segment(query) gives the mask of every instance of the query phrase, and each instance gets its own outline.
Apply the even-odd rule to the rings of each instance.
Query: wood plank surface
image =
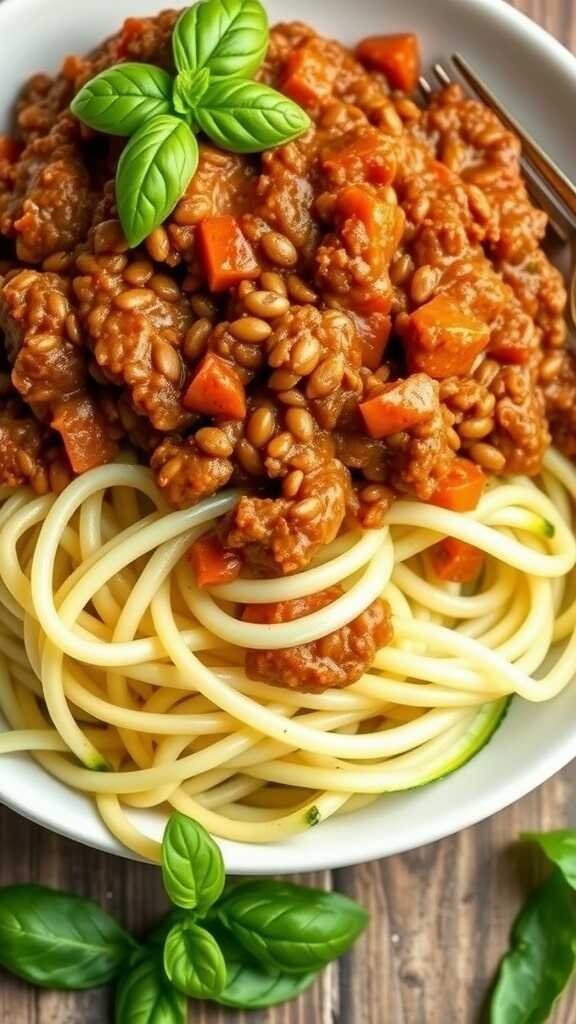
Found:
[[[343,1024],[481,1024],[485,998],[498,961],[506,945],[509,925],[526,892],[538,879],[542,863],[534,853],[513,843],[520,831],[576,825],[576,763],[540,789],[486,823],[418,851],[357,868],[304,877],[309,884],[331,886],[360,900],[373,914],[368,935],[348,958],[324,974],[320,983],[297,1002],[268,1013],[248,1015],[216,1011],[196,1003],[189,1018],[198,1024]],[[52,835],[3,808],[0,812],[0,885],[31,881],[69,889],[90,897],[115,914],[127,927],[142,931],[165,907],[158,870],[98,853]],[[0,975],[0,1024],[108,1024],[112,1019],[109,992],[66,995],[37,992],[4,975]],[[572,0],[514,0],[514,5],[547,28],[571,49],[576,51],[576,3]],[[565,997],[553,1016],[554,1024],[573,1024],[576,1019],[576,988]]]

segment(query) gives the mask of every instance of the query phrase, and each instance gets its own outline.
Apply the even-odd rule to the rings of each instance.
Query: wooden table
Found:
[[[525,847],[513,846],[519,832],[575,825],[576,762],[549,783],[494,819],[446,840],[408,854],[352,869],[321,873],[302,879],[310,884],[333,887],[358,899],[371,910],[372,922],[367,936],[350,956],[325,973],[320,983],[297,1002],[266,1014],[227,1014],[195,1003],[191,1017],[198,1024],[382,1024],[480,1024],[485,997],[499,959],[506,946],[509,926],[528,889],[538,881],[542,861]],[[43,831],[6,810],[0,810],[0,885],[31,881],[76,891],[101,903],[130,928],[141,930],[165,908],[158,870],[94,852]],[[81,995],[37,992],[6,976],[0,976],[0,1024],[107,1024],[112,1021],[110,993],[100,992]],[[576,51],[576,2],[572,0],[515,0],[515,4]],[[576,990],[571,991],[553,1017],[554,1024],[572,1024],[576,1016]]]

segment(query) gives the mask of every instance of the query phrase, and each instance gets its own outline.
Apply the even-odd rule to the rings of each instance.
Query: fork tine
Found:
[[[418,84],[421,93],[424,100],[427,101],[431,98],[433,91],[432,87],[428,80],[424,76],[420,76]]]
[[[454,53],[451,58],[455,66],[470,87],[482,101],[498,114],[503,123],[520,137],[522,143],[524,155],[548,185],[571,213],[573,228],[576,223],[576,188],[558,166],[544,151],[535,140],[506,109],[492,92],[478,76],[460,54]]]
[[[441,86],[446,86],[451,84],[451,80],[450,76],[444,66],[440,63],[435,63],[433,66],[433,72],[438,81]]]

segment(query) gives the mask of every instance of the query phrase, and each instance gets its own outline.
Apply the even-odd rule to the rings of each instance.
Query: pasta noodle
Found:
[[[35,497],[29,490],[0,491],[0,546],[2,553],[0,596],[0,705],[9,728],[0,735],[0,752],[28,751],[49,772],[68,785],[92,795],[106,824],[122,843],[145,858],[158,859],[160,845],[140,830],[137,808],[171,807],[192,815],[218,836],[247,843],[284,839],[334,814],[349,812],[384,793],[422,784],[460,763],[487,739],[511,694],[536,702],[553,698],[571,681],[576,663],[573,508],[576,497],[576,470],[552,449],[537,483],[523,478],[494,482],[473,513],[459,514],[418,502],[396,501],[383,529],[348,533],[323,550],[310,568],[294,576],[261,580],[241,579],[206,590],[199,590],[185,557],[191,542],[237,502],[237,492],[224,492],[184,511],[169,511],[147,468],[119,462],[86,472],[57,496]],[[352,620],[380,595],[390,602],[395,640],[379,651],[370,672],[345,689],[302,694],[248,678],[243,667],[244,649],[275,650],[318,639]],[[445,535],[469,542],[487,554],[486,567],[476,589],[439,581],[432,572],[427,550]],[[269,625],[239,621],[237,605],[287,600],[314,594],[339,582],[345,593],[328,606],[295,621]]]

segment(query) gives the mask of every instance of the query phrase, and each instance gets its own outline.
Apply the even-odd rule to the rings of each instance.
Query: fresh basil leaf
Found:
[[[186,117],[193,116],[193,111],[207,90],[210,79],[210,73],[207,68],[202,68],[197,71],[185,71],[178,74],[174,82],[173,91],[173,104],[176,112]]]
[[[132,248],[136,246],[169,215],[185,191],[197,167],[198,161],[198,145],[195,137],[186,123],[177,117],[169,115],[161,115],[154,118],[133,135],[121,155],[116,174],[116,194],[119,216],[125,236]]]
[[[120,974],[138,945],[97,905],[76,895],[66,894],[35,885],[23,885],[0,889],[0,965],[31,984],[47,988],[77,990],[94,988],[105,984]]]
[[[521,839],[533,842],[539,845],[549,860],[560,869],[567,883],[576,891],[576,830],[559,830],[545,833],[526,833],[521,835]]]
[[[275,90],[260,83],[232,80],[212,83],[196,109],[195,116],[201,128],[212,140],[225,149],[240,153],[254,153],[283,144],[299,136],[309,128],[311,123],[307,114],[294,102]]]
[[[251,956],[234,938],[230,933],[221,926],[214,929],[214,934],[224,955],[227,971],[226,986],[214,1001],[229,1007],[249,1010],[264,1009],[288,1002],[310,987],[318,976],[316,971],[298,975],[288,974],[274,968],[268,969]]]
[[[218,846],[206,830],[198,823],[180,813],[173,813],[170,817],[164,833],[162,848],[162,868],[164,884],[168,895],[174,904],[185,909],[195,909],[199,915],[205,914],[210,907],[221,895],[225,881],[225,872],[222,856]]]
[[[293,884],[266,879],[249,881],[235,889],[221,901],[217,909],[219,918],[242,946],[267,967],[295,974],[317,971],[349,949],[365,927],[368,920],[368,913],[356,903],[337,893],[305,888]]]
[[[196,3],[182,14],[175,27],[172,38],[174,61],[179,72],[207,67],[213,76],[232,76],[248,78],[258,70],[264,58],[268,43],[268,22],[266,13],[259,0],[205,0]]]
[[[175,925],[168,934],[164,947],[164,968],[173,985],[180,991],[193,998],[213,998],[219,995],[226,983],[226,966],[223,955],[216,941],[208,931],[193,923]]]
[[[117,986],[115,1006],[115,1024],[186,1024],[186,998],[172,986],[166,977],[160,959],[154,956],[149,956],[126,974]]]
[[[576,914],[571,890],[560,871],[556,870],[531,896],[514,923],[511,934],[511,948],[503,960],[490,1005],[490,1024],[542,1024],[547,1020],[557,999],[570,979],[576,960]]]
[[[91,128],[110,134],[129,136],[157,115],[172,113],[172,77],[165,71],[153,65],[134,63],[125,63],[106,69],[85,84],[72,101],[71,106],[72,113]]]

